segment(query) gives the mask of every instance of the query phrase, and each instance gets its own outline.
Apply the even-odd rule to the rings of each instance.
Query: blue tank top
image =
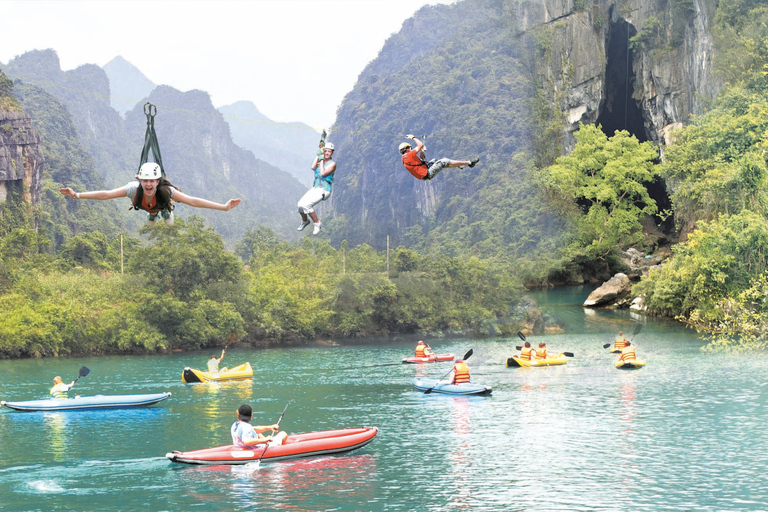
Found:
[[[318,162],[318,166],[315,170],[315,176],[313,184],[313,187],[321,187],[328,192],[332,192],[332,185],[336,168],[332,173],[331,173],[326,176],[320,176],[320,166]],[[324,166],[335,162],[332,160],[330,160],[324,164]]]

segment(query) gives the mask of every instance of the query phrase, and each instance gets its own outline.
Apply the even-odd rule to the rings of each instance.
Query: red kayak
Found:
[[[259,445],[252,449],[228,445],[186,452],[174,451],[165,455],[173,462],[191,464],[214,465],[222,465],[244,464],[260,460],[268,460],[273,461],[340,453],[354,450],[362,447],[371,442],[378,432],[377,427],[361,427],[357,428],[340,429],[289,435],[283,444],[278,446],[269,446],[265,452],[264,445]]]
[[[402,363],[428,363],[446,361],[452,361],[455,359],[455,355],[450,353],[443,354],[433,354],[429,356],[421,357],[415,357],[415,356],[403,359]]]

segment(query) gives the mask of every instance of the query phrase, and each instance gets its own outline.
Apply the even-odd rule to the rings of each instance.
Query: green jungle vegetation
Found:
[[[149,238],[148,245],[135,238],[109,238],[97,231],[69,238],[55,256],[46,251],[48,239],[30,229],[16,228],[0,239],[0,307],[4,312],[0,328],[0,357],[31,357],[87,354],[163,352],[174,349],[189,350],[220,345],[232,335],[252,346],[301,342],[319,337],[336,338],[421,331],[434,334],[461,332],[482,335],[514,333],[521,325],[511,308],[521,300],[520,287],[478,259],[426,258],[402,247],[390,254],[390,270],[387,274],[386,255],[364,244],[350,250],[307,239],[298,245],[280,241],[271,229],[263,227],[249,232],[238,245],[235,253],[226,250],[222,239],[197,216],[177,220],[173,226],[146,226],[141,233]]]
[[[0,357],[28,357],[91,353],[139,353],[220,346],[232,335],[249,344],[299,343],[320,337],[351,337],[410,332],[489,335],[514,333],[526,320],[520,282],[591,266],[620,268],[616,248],[638,243],[646,215],[672,215],[687,239],[674,247],[670,260],[635,286],[634,292],[644,297],[649,314],[675,317],[707,335],[711,351],[765,350],[768,340],[768,215],[766,191],[768,172],[768,9],[758,0],[720,0],[713,24],[717,71],[728,82],[721,95],[675,137],[659,164],[656,149],[621,131],[608,137],[595,127],[582,126],[572,154],[550,158],[552,117],[524,136],[471,142],[481,150],[507,158],[520,173],[499,184],[500,164],[489,164],[470,185],[457,174],[443,176],[443,186],[469,186],[481,195],[458,200],[440,212],[438,220],[454,230],[428,231],[429,225],[415,226],[388,256],[365,242],[350,249],[343,235],[344,214],[338,216],[331,241],[308,239],[288,244],[266,226],[249,230],[230,252],[218,234],[199,217],[178,218],[175,226],[142,227],[141,238],[119,237],[97,223],[106,222],[104,212],[81,210],[77,216],[84,229],[77,237],[65,229],[56,194],[55,164],[46,170],[42,215],[21,200],[23,190],[13,190],[2,205],[0,231]],[[660,213],[643,185],[655,179],[664,179],[671,190],[672,211]],[[546,228],[523,238],[505,230],[513,223],[523,224],[538,212],[550,221]],[[79,158],[76,141],[46,147],[51,162]],[[482,78],[497,71],[490,56],[479,71],[464,67],[480,83],[467,98],[485,94]],[[471,122],[498,136],[491,122],[497,110],[475,114]],[[11,85],[0,75],[0,106],[15,105]],[[506,211],[498,226],[479,220],[482,209]],[[519,145],[530,135],[538,157],[525,159]],[[456,83],[442,92],[455,94],[469,85]],[[37,232],[30,228],[35,215],[44,219]],[[517,87],[496,78],[494,82],[512,92]],[[550,257],[526,250],[549,247]],[[501,58],[519,64],[501,47]],[[526,201],[533,214],[515,206]],[[540,104],[543,120],[552,109]],[[457,45],[457,58],[469,58]],[[50,134],[58,121],[51,116]],[[392,183],[394,201],[399,184]],[[498,246],[510,249],[502,257]]]

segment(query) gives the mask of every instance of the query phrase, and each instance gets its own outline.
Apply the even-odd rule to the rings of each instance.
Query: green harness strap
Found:
[[[157,111],[156,106],[150,103],[146,103],[144,106],[144,112],[147,118],[147,129],[145,135],[145,142],[142,150],[139,168],[144,164],[148,162],[149,152],[151,151],[155,162],[160,166],[162,175],[164,178],[166,175],[163,165],[154,125],[154,118]]]

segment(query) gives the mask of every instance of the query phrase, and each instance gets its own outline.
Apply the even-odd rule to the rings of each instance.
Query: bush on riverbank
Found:
[[[519,301],[521,290],[505,273],[495,271],[479,259],[427,258],[407,249],[398,251],[388,277],[386,270],[386,255],[366,246],[340,251],[326,243],[307,239],[291,245],[263,232],[249,235],[251,256],[248,267],[225,248],[220,237],[199,218],[178,219],[173,227],[160,226],[143,228],[151,242],[144,247],[135,239],[123,239],[125,274],[120,272],[119,241],[92,233],[69,239],[55,259],[35,248],[33,233],[12,232],[0,244],[0,306],[4,315],[0,327],[0,358],[45,357],[80,354],[149,353],[220,346],[233,334],[244,343],[261,346],[305,342],[319,337],[350,337],[413,332],[495,334],[494,321],[506,316]]]

